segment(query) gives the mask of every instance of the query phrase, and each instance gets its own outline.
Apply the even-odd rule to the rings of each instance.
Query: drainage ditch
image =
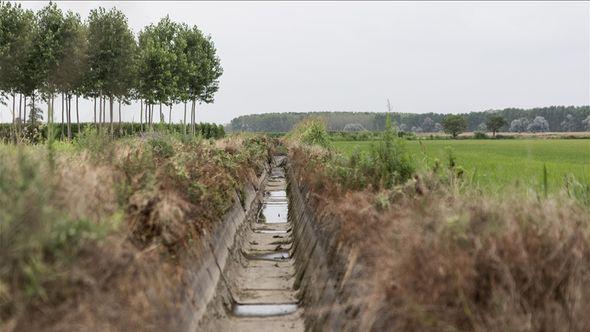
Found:
[[[237,234],[234,247],[230,252],[230,260],[223,272],[223,280],[218,286],[216,298],[212,301],[205,317],[199,327],[204,330],[230,331],[304,331],[303,312],[296,287],[297,263],[293,255],[294,249],[293,225],[289,219],[289,200],[287,194],[287,181],[283,165],[285,157],[275,157],[272,167],[259,197],[258,210],[254,217],[246,221]]]
[[[298,185],[293,171],[283,157],[275,157],[269,173],[258,190],[249,212],[241,212],[245,216],[230,241],[228,236],[221,237],[223,243],[217,243],[216,247],[224,246],[223,256],[214,252],[215,257],[228,257],[221,262],[217,258],[215,270],[209,269],[209,274],[219,275],[215,290],[205,285],[214,295],[201,316],[192,318],[199,323],[191,331],[241,331],[370,330],[371,316],[358,300],[366,294],[365,284],[359,283],[362,278],[362,265],[357,259],[355,251],[338,245],[337,236],[339,223],[326,214],[319,215],[308,204],[309,199],[307,189]]]

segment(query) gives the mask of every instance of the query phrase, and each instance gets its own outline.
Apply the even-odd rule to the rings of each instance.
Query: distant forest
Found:
[[[236,132],[244,131],[253,132],[289,132],[293,126],[301,120],[308,117],[315,117],[324,118],[330,131],[357,131],[362,130],[379,131],[384,129],[386,113],[358,112],[307,112],[305,113],[272,113],[241,116],[233,119],[227,129]],[[538,117],[543,117],[549,126],[544,129],[551,132],[569,131],[585,131],[590,130],[590,106],[551,106],[542,108],[524,109],[512,108],[465,113],[461,114],[468,120],[468,131],[485,131],[485,123],[490,115],[500,115],[505,119],[507,124],[500,131],[520,131],[514,124],[527,121],[531,122]],[[446,114],[436,113],[413,114],[409,113],[392,113],[392,119],[401,131],[426,132],[434,132],[442,130],[441,123]]]

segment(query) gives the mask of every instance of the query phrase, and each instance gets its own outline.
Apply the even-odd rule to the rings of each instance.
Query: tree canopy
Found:
[[[448,115],[443,119],[442,124],[445,132],[451,134],[453,138],[456,138],[459,134],[467,129],[467,121],[464,116],[458,115]]]
[[[506,125],[507,125],[507,123],[505,119],[499,115],[491,115],[487,120],[485,124],[486,128],[491,131],[492,131],[493,135],[494,136],[495,136],[497,131]]]

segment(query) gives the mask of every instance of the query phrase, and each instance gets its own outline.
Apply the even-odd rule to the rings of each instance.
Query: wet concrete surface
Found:
[[[214,324],[215,330],[234,331],[304,331],[303,311],[297,299],[297,291],[294,286],[296,269],[292,251],[293,245],[292,225],[288,221],[289,202],[287,195],[287,186],[284,169],[280,167],[274,167],[264,189],[260,212],[257,219],[252,222],[246,233],[240,253],[243,255],[242,262],[227,278],[231,279],[233,302],[226,316],[221,318]]]

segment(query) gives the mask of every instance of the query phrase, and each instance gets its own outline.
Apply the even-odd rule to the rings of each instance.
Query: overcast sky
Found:
[[[198,120],[225,123],[238,115],[273,112],[336,111],[385,111],[388,97],[396,111],[418,113],[433,112],[452,113],[511,107],[530,107],[554,105],[586,105],[590,103],[590,4],[586,2],[321,2],[73,2],[57,2],[62,9],[76,11],[86,18],[91,8],[116,6],[127,15],[131,27],[136,32],[167,14],[174,20],[198,26],[213,37],[225,71],[214,104],[198,106]],[[127,108],[125,119],[138,121],[139,106]],[[23,2],[24,8],[39,9],[48,2]],[[182,106],[175,109],[174,119],[182,119]],[[84,113],[84,119],[90,119],[90,110]],[[2,121],[7,119],[7,112],[2,112]]]

